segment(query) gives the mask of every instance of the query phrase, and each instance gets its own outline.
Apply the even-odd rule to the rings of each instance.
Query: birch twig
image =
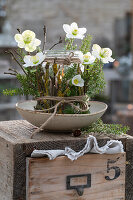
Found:
[[[47,29],[46,31],[46,27],[45,24],[43,29],[44,33],[44,37],[43,50],[44,54],[45,53],[45,49],[46,41],[46,35]]]

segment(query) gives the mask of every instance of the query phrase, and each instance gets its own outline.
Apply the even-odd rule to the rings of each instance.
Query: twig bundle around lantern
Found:
[[[70,89],[69,86],[69,79],[67,84],[65,85],[64,83],[65,88],[63,92],[62,89],[62,84],[65,71],[73,63],[76,64],[74,65],[80,64],[80,60],[76,54],[75,52],[69,51],[47,51],[45,60],[44,60],[46,63],[45,67],[46,71],[46,75],[44,78],[45,89],[46,91],[45,96],[40,95],[40,98],[37,98],[37,105],[34,109],[39,110],[45,112],[51,112],[55,107],[56,103],[60,102],[58,106],[57,113],[58,111],[61,115],[65,109],[66,108],[71,106],[75,111],[75,113],[85,112],[89,112],[88,101],[88,97],[84,95],[84,91],[82,89],[79,94],[81,96],[67,96],[68,93]],[[40,84],[40,89],[41,87],[41,83],[37,83]],[[74,105],[75,103],[80,105]],[[41,78],[42,80],[42,77],[38,78],[40,79]],[[83,106],[84,107],[86,108],[84,110]],[[80,104],[84,104],[84,106],[82,105]],[[79,107],[81,106],[82,108]]]

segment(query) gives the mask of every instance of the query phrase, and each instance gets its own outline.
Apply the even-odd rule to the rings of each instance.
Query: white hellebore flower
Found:
[[[40,40],[35,38],[35,36],[36,36],[34,32],[29,30],[27,30],[25,31],[21,34],[16,34],[14,38],[15,38],[16,42],[18,43],[18,47],[22,48],[26,48],[24,49],[28,52],[32,52],[37,49],[35,48],[41,44],[41,41]]]
[[[101,48],[99,45],[95,44],[94,44],[92,48],[92,55],[99,59],[104,63],[114,62],[115,58],[114,60],[111,56],[112,56],[112,50],[109,48]]]
[[[71,25],[65,24],[64,23],[63,28],[66,33],[66,37],[68,38],[72,38],[83,39],[84,37],[85,32],[86,34],[87,29],[85,28],[78,28],[78,27],[77,23],[73,22]]]
[[[27,67],[32,66],[30,67],[35,66],[36,66],[42,63],[44,60],[46,56],[41,52],[38,53],[34,56],[27,55],[24,57],[24,61],[26,63],[22,66]]]
[[[84,85],[84,81],[81,77],[81,75],[77,75],[73,77],[72,80],[72,84],[76,86],[83,87]]]
[[[82,64],[92,64],[95,60],[96,58],[92,55],[90,54],[92,53],[88,52],[85,54],[84,54],[81,52],[77,52],[78,56],[81,61]]]
[[[80,64],[80,68],[82,73],[84,72],[84,65]]]

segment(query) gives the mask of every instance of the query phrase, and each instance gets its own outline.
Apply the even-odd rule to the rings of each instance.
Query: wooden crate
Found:
[[[0,122],[0,200],[26,200],[26,158],[29,157],[35,146],[38,149],[64,149],[67,145],[76,151],[80,151],[84,147],[86,143],[86,137],[84,136],[79,137],[75,138],[70,134],[64,134],[40,133],[36,135],[34,139],[30,139],[30,136],[33,131],[35,127],[23,120],[19,120],[15,121],[8,121]],[[121,140],[124,146],[126,153],[127,164],[126,167],[126,200],[133,200],[133,137],[127,135],[122,137],[118,137],[117,139]],[[104,146],[110,138],[106,137],[101,134],[94,134],[97,138],[99,146]]]
[[[95,199],[102,200],[125,200],[125,152],[120,154],[110,155],[88,154],[84,155],[77,160],[72,162],[68,158],[63,156],[59,157],[54,160],[50,161],[49,159],[45,158],[27,158],[27,200],[59,200],[57,199],[66,200],[72,200],[76,199],[77,200],[81,199],[86,200],[97,200]]]

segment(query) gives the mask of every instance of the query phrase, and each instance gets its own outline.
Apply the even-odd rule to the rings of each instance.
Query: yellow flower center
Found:
[[[75,86],[76,85],[79,83],[78,79],[75,79],[74,82]]]
[[[75,28],[72,32],[72,33],[75,37],[78,33],[78,30],[76,29]]]
[[[28,34],[22,39],[24,39],[24,43],[27,44],[28,44],[32,41],[32,37]]]
[[[85,54],[83,57],[84,58],[84,62],[88,62],[90,58],[91,57]]]
[[[39,61],[39,56],[36,55],[31,57],[31,62],[32,60],[33,64],[37,64]]]
[[[102,50],[100,54],[101,57],[104,58],[109,57],[109,51],[107,50]]]

